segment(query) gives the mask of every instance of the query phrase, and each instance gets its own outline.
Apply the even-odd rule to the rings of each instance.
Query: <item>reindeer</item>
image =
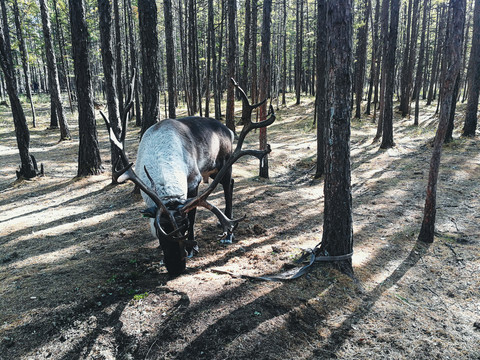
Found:
[[[257,104],[251,105],[245,93],[235,80],[231,79],[242,98],[242,113],[241,122],[243,126],[234,152],[233,147],[234,133],[216,119],[192,116],[176,119],[166,119],[151,126],[143,135],[138,148],[135,172],[132,168],[133,164],[128,161],[123,145],[125,137],[127,113],[131,107],[131,95],[122,114],[122,134],[117,138],[107,118],[102,114],[109,132],[112,147],[116,147],[120,155],[113,168],[113,178],[120,183],[129,180],[136,184],[148,208],[141,212],[151,219],[151,233],[158,238],[164,254],[164,261],[169,275],[176,276],[186,269],[186,258],[199,251],[194,234],[194,228],[196,208],[200,206],[212,211],[217,217],[223,229],[222,242],[227,244],[232,242],[234,238],[233,231],[244,217],[232,220],[232,198],[233,192],[232,165],[243,155],[252,155],[261,160],[271,151],[269,146],[264,150],[242,150],[244,139],[251,130],[268,126],[276,120],[272,105],[266,120],[256,123],[251,122],[252,111],[263,104],[266,99]],[[222,183],[225,200],[225,212],[222,211],[207,201],[208,196],[214,191],[218,183]],[[199,196],[198,189],[202,180],[208,183],[210,177],[214,180]]]

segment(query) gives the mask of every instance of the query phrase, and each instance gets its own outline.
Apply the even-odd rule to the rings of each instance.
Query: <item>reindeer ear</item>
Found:
[[[150,218],[154,218],[156,217],[157,207],[155,206],[151,207],[150,207],[144,210],[142,210],[140,211],[143,216],[143,217]]]

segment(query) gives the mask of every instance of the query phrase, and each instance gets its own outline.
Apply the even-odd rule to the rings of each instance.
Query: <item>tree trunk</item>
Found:
[[[445,70],[442,75],[442,82],[440,100],[441,104],[440,109],[439,122],[435,138],[430,167],[424,211],[424,217],[418,239],[423,242],[432,243],[434,238],[436,211],[436,196],[437,184],[442,147],[446,134],[452,103],[455,84],[457,78],[460,70],[461,58],[461,46],[463,35],[463,28],[465,17],[465,0],[450,0],[450,7],[452,10],[452,17],[449,26],[445,58],[446,63]]]
[[[105,89],[107,102],[109,122],[117,138],[121,138],[120,135],[122,132],[122,125],[120,121],[120,113],[115,80],[114,61],[112,50],[111,28],[112,26],[112,9],[110,0],[98,0],[99,25],[101,45],[101,51],[105,84]],[[113,173],[116,162],[120,157],[120,153],[117,147],[111,146],[111,153],[112,175],[112,182],[116,183],[113,177]],[[122,164],[123,166],[127,166],[129,164]]]
[[[155,0],[138,0],[140,38],[142,53],[142,71],[143,105],[142,116],[143,120],[142,127],[142,134],[151,126],[158,121],[159,113],[159,95],[158,52],[157,17],[157,9]]]
[[[374,20],[372,26],[373,29],[372,34],[372,48],[371,63],[369,85],[369,89],[367,98],[367,102],[365,114],[370,116],[371,112],[371,103],[373,92],[375,85],[376,74],[378,57],[379,54],[378,49],[379,49],[378,42],[378,21],[380,9],[380,0],[377,0],[376,3]]]
[[[414,125],[418,127],[419,119],[419,107],[420,89],[422,82],[422,78],[424,69],[425,47],[425,37],[426,33],[427,21],[428,10],[430,6],[430,1],[428,1],[423,4],[423,14],[421,40],[419,56],[416,74],[413,95],[414,95],[415,103]]]
[[[217,67],[217,71],[215,95],[215,117],[220,120],[222,116],[221,105],[222,96],[223,88],[222,83],[223,85],[222,78],[222,57],[223,43],[223,39],[225,12],[225,8],[226,0],[221,0],[221,17],[219,39],[219,45]]]
[[[243,85],[245,92],[250,88],[248,79],[249,59],[249,54],[251,38],[250,29],[251,31],[251,13],[250,0],[245,0],[245,26],[244,39],[243,62],[242,87]]]
[[[196,42],[195,35],[195,18],[196,16],[195,11],[194,0],[188,0],[188,9],[186,13],[188,21],[187,23],[188,43],[188,68],[189,86],[187,90],[191,99],[191,111],[190,115],[194,115],[198,110],[198,97],[197,99],[198,92],[197,88],[196,65],[195,42]]]
[[[131,0],[128,0],[128,6],[127,10],[128,14],[130,46],[130,54],[132,63],[133,71],[134,69],[136,74],[134,87],[135,105],[135,114],[136,126],[141,126],[142,124],[141,109],[139,92],[140,94],[139,83],[140,73],[139,71],[137,55],[136,44],[134,33],[135,29],[134,24],[132,13],[132,7]]]
[[[477,125],[477,115],[479,98],[480,88],[480,0],[475,0],[474,17],[472,44],[470,58],[472,63],[469,67],[469,71],[468,76],[470,80],[469,85],[468,97],[466,111],[465,119],[462,136],[475,136]]]
[[[283,0],[283,35],[282,33],[283,41],[283,46],[282,44],[283,52],[283,60],[282,83],[282,105],[286,105],[286,94],[287,88],[286,90],[287,85],[286,81],[287,71],[287,19],[287,0]]]
[[[4,22],[0,29],[0,65],[3,71],[6,87],[10,102],[14,124],[17,143],[21,162],[20,169],[17,173],[17,177],[23,177],[27,179],[33,178],[37,175],[35,165],[35,158],[29,153],[30,135],[23,109],[19,100],[17,91],[15,75],[11,60],[11,54],[10,41],[5,39],[9,38],[9,33],[2,33],[8,29]],[[6,11],[5,0],[1,0],[2,11]]]
[[[171,0],[164,0],[164,11],[165,31],[166,53],[167,86],[168,90],[168,114],[169,118],[173,119],[176,117],[175,100],[175,55],[173,36],[173,23],[172,19],[173,17]]]
[[[113,4],[115,23],[115,57],[116,65],[115,70],[116,88],[118,100],[119,108],[123,108],[123,95],[122,72],[122,45],[120,25],[120,16],[119,11],[118,0],[114,0]]]
[[[355,91],[356,105],[355,118],[361,118],[361,104],[363,96],[363,91],[365,74],[365,70],[367,51],[367,42],[368,26],[368,22],[370,15],[370,0],[364,0],[363,18],[360,26],[357,31],[357,45],[355,57],[356,58],[355,65]]]
[[[26,45],[25,40],[23,36],[22,27],[20,22],[20,18],[18,4],[18,0],[13,1],[14,13],[14,18],[15,20],[17,37],[19,44],[22,61],[22,65],[25,79],[26,94],[29,100],[32,113],[32,125],[35,129],[36,125],[36,119],[35,108],[33,102],[31,91],[31,87],[30,70],[28,60],[28,54]]]
[[[210,100],[211,96],[210,89],[212,81],[211,77],[212,71],[212,62],[215,67],[215,48],[214,50],[215,42],[214,19],[213,0],[208,0],[208,13],[207,17],[208,21],[207,30],[207,59],[206,68],[205,91],[205,117],[209,118],[210,114]]]
[[[438,29],[436,33],[436,38],[437,38],[433,55],[432,74],[430,78],[429,90],[428,92],[427,101],[426,105],[430,105],[434,98],[434,88],[437,81],[438,72],[440,61],[441,51],[443,47],[442,40],[443,35],[444,31],[443,30],[445,26],[445,11],[443,6],[439,4],[438,6],[438,10],[440,13],[438,23]]]
[[[97,134],[92,90],[90,64],[88,54],[88,33],[85,15],[85,9],[83,0],[69,0],[70,16],[70,21],[72,32],[72,49],[74,64],[77,93],[79,124],[79,146],[78,169],[77,176],[97,175],[103,171],[97,138]]]
[[[334,256],[350,254],[353,250],[353,234],[351,180],[350,157],[350,127],[351,109],[350,104],[352,85],[352,78],[351,69],[353,57],[352,52],[352,41],[353,25],[352,4],[351,0],[329,0],[327,4],[327,32],[329,36],[327,53],[331,56],[328,77],[327,108],[331,109],[326,129],[326,152],[324,193],[325,197],[323,231],[323,237],[320,252],[326,255]],[[352,258],[336,263],[345,273],[353,276]]]
[[[380,18],[381,26],[381,44],[382,42],[381,51],[381,65],[379,65],[381,72],[381,77],[379,76],[380,89],[379,100],[379,115],[377,125],[377,130],[373,142],[378,141],[381,137],[383,132],[383,128],[385,109],[385,98],[386,94],[385,90],[386,86],[386,74],[385,59],[389,41],[388,27],[389,9],[390,0],[382,0],[381,20]]]
[[[251,34],[252,38],[251,43],[251,99],[252,103],[256,103],[258,98],[257,70],[257,31],[258,9],[258,0],[251,0],[251,7],[252,11],[251,22]]]
[[[68,61],[65,61],[65,42],[62,28],[59,23],[59,14],[57,6],[57,0],[53,0],[53,4],[55,11],[56,27],[58,34],[58,42],[60,53],[61,60],[60,63],[64,72],[65,82],[70,108],[71,113],[74,114],[74,108],[72,102],[72,96],[70,83],[70,79],[68,65]]]
[[[401,73],[400,86],[400,92],[401,90],[400,99],[400,110],[403,117],[407,116],[408,112],[410,98],[406,96],[406,89],[408,81],[409,73],[408,75],[409,68],[408,64],[410,51],[411,51],[410,46],[411,46],[410,39],[411,35],[413,38],[413,31],[411,31],[412,17],[412,0],[408,0],[408,8],[407,12],[406,17],[407,24],[405,34],[405,46],[403,54],[402,69]]]
[[[260,75],[259,98],[263,100],[268,97],[270,84],[270,52],[271,30],[270,26],[272,7],[272,0],[264,0],[263,7],[263,15],[261,39],[262,45],[260,59]],[[259,176],[262,178],[269,178],[268,155],[266,155],[260,162]],[[265,150],[267,146],[267,130],[265,126],[259,130],[259,136],[260,150]],[[265,102],[260,106],[259,113],[260,122],[266,120],[267,116],[267,102]]]
[[[235,25],[236,19],[236,0],[228,0],[228,46],[227,69],[227,94],[226,117],[226,126],[230,129],[235,132],[234,111],[234,101],[235,99],[234,94],[234,86],[230,79],[235,77],[236,46],[236,29]]]
[[[388,37],[388,44],[384,56],[385,80],[385,86],[384,90],[385,96],[385,102],[383,116],[383,125],[382,142],[380,146],[381,149],[385,149],[393,147],[395,144],[393,138],[393,97],[395,82],[395,56],[397,44],[398,25],[399,15],[400,0],[391,0],[389,32]]]
[[[317,138],[317,154],[315,178],[319,178],[324,174],[325,168],[325,126],[327,122],[326,116],[327,116],[326,106],[327,82],[327,43],[328,37],[326,23],[326,0],[317,0],[317,37],[316,60],[316,70],[317,74],[316,81],[316,100],[315,98],[316,109],[315,114],[317,130],[316,134]]]
[[[302,57],[303,51],[303,0],[296,0],[296,39],[295,62],[295,82],[296,104],[298,105],[300,104],[301,88],[301,83],[302,65],[303,61]]]
[[[456,108],[456,104],[458,96],[460,81],[460,69],[459,72],[456,81],[455,79],[455,83],[454,90],[452,96],[452,102],[449,116],[447,130],[445,136],[444,143],[449,143],[454,140],[453,139],[453,133],[455,116]]]
[[[49,85],[50,94],[54,102],[60,128],[60,141],[71,139],[69,128],[65,117],[63,108],[60,97],[60,91],[57,68],[56,61],[51,34],[51,30],[50,19],[46,3],[46,0],[39,0],[42,20],[46,56],[47,60],[47,64],[50,76],[49,77],[50,82]]]

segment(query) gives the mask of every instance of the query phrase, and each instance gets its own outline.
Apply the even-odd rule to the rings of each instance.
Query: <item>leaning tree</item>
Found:
[[[450,6],[452,14],[448,24],[448,37],[446,41],[445,64],[443,71],[440,92],[440,107],[439,122],[434,142],[433,152],[431,159],[424,211],[424,217],[418,239],[424,242],[430,243],[433,242],[435,225],[436,209],[436,194],[438,177],[442,146],[444,142],[447,131],[452,102],[456,100],[454,96],[455,85],[460,69],[461,61],[461,48],[457,45],[462,43],[464,22],[465,18],[465,0],[450,0]]]
[[[9,35],[4,33],[4,27],[3,23],[0,27],[0,65],[2,69],[12,112],[14,123],[15,131],[21,162],[20,169],[17,173],[17,177],[23,177],[29,179],[34,177],[37,175],[35,158],[29,153],[30,135],[25,115],[18,96],[15,75],[11,55],[10,42],[5,41],[5,36]],[[3,0],[1,5],[5,5]]]

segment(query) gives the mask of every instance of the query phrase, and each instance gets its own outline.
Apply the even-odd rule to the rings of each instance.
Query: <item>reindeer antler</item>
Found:
[[[252,111],[264,103],[266,99],[257,104],[251,105],[244,91],[233,78],[231,80],[240,93],[242,98],[242,119],[243,127],[239,136],[235,150],[217,174],[215,178],[208,188],[201,194],[194,198],[188,199],[186,204],[181,211],[187,213],[195,208],[199,206],[205,207],[211,211],[216,215],[223,226],[231,232],[245,216],[241,218],[234,220],[229,219],[222,211],[206,201],[208,197],[215,189],[218,184],[231,166],[241,157],[247,155],[255,156],[260,160],[272,151],[268,144],[266,150],[242,150],[243,143],[246,136],[251,130],[268,126],[275,121],[275,115],[273,107],[271,106],[266,120],[254,124],[251,120]]]
[[[136,185],[148,196],[149,196],[158,208],[161,209],[161,213],[166,213],[174,229],[171,233],[166,233],[160,225],[160,219],[154,219],[158,224],[157,228],[163,235],[176,241],[187,238],[181,235],[181,231],[184,230],[184,226],[180,227],[177,224],[172,214],[167,208],[156,191],[155,184],[146,167],[144,169],[147,176],[151,183],[150,187],[143,182],[132,169],[133,163],[130,163],[124,149],[124,143],[126,135],[127,121],[128,114],[133,105],[133,95],[135,74],[134,72],[129,87],[129,91],[126,103],[124,108],[121,112],[122,131],[119,139],[113,130],[110,122],[101,110],[100,113],[104,120],[107,128],[112,146],[116,146],[119,150],[119,157],[113,167],[113,179],[119,183],[122,183],[128,180],[132,181]],[[118,170],[120,163],[129,164]]]

